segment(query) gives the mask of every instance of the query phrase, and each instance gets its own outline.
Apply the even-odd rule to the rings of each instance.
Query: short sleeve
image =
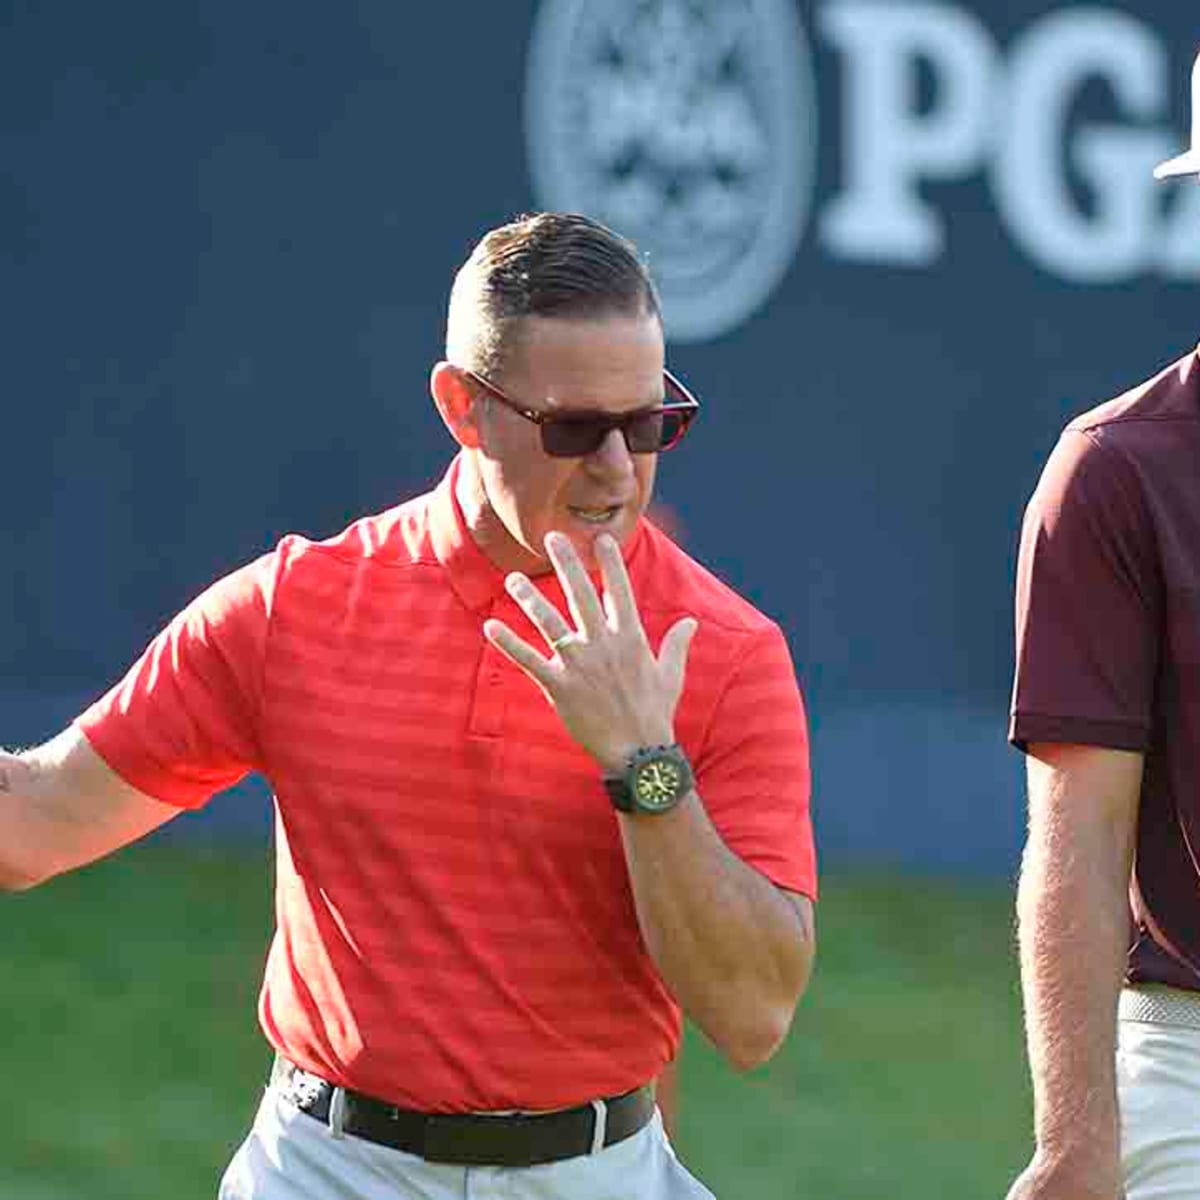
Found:
[[[729,848],[778,886],[817,898],[816,860],[810,814],[810,772],[807,721],[792,662],[782,632],[774,625],[752,638],[717,701],[702,752],[696,764],[697,788],[712,822]]]
[[[213,794],[232,785],[262,764],[257,738],[260,692],[277,556],[271,553],[219,580],[184,608],[153,641],[121,681],[77,719],[76,725],[107,764],[130,784],[154,798],[181,808],[199,807]]]
[[[1073,743],[1136,751],[1147,748],[1157,664],[1161,587],[1152,527],[1136,472],[1122,453],[1089,433],[1068,429],[1051,455],[1024,517],[1016,581],[1016,660],[1009,737],[1021,750],[1034,741]]]

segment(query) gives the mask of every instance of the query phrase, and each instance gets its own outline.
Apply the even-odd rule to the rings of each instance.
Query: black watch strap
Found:
[[[618,810],[626,813],[636,811],[631,790],[623,775],[612,776],[606,775],[603,781],[605,789],[613,806]]]

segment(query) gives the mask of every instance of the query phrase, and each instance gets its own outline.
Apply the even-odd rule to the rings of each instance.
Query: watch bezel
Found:
[[[605,786],[614,805],[620,811],[658,815],[674,809],[694,786],[694,775],[685,752],[677,743],[643,747],[631,754],[623,770],[619,775],[606,777]],[[665,800],[657,801],[645,799],[639,790],[639,780],[647,770],[662,762],[668,763],[678,777],[673,794]]]

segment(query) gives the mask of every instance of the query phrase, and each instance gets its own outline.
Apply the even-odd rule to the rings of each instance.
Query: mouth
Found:
[[[615,521],[625,506],[618,504],[607,506],[592,506],[588,507],[572,505],[567,507],[572,516],[586,524],[598,527],[602,527]]]

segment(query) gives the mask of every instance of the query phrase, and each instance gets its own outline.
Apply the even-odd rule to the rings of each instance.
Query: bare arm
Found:
[[[740,1068],[749,1069],[769,1059],[787,1034],[797,1003],[807,983],[815,951],[813,908],[807,897],[782,891],[729,850],[712,824],[695,791],[673,811],[660,815],[623,814],[619,819],[642,936],[658,968],[692,1021]]]
[[[1118,1200],[1122,1195],[1114,1058],[1116,1010],[1128,946],[1128,890],[1132,867],[1143,760],[1141,754],[1095,747],[1047,744],[1030,746],[1028,762],[1029,830],[1018,895],[1021,970],[1029,1057],[1034,1096],[1037,1148],[1033,1161],[1010,1191],[1010,1200]]]
[[[641,932],[658,969],[688,1015],[737,1068],[750,1068],[769,1058],[784,1037],[809,975],[814,946],[812,910],[809,900],[783,892],[732,852],[718,834],[694,790],[672,811],[661,814],[621,814],[621,830]],[[562,534],[550,534],[546,546],[570,603],[575,630],[523,575],[509,576],[509,591],[557,653],[550,661],[497,620],[485,623],[485,636],[540,685],[573,737],[594,757],[599,771],[619,771],[635,748],[672,742],[674,713],[683,684],[687,651],[697,623],[687,617],[667,631],[657,657],[649,648],[617,544],[607,536],[597,538],[596,551],[606,584],[603,606],[570,542]]]
[[[179,811],[134,789],[109,768],[78,730],[71,726],[44,745],[17,755],[0,751],[0,890],[21,890],[96,859],[158,827]]]

